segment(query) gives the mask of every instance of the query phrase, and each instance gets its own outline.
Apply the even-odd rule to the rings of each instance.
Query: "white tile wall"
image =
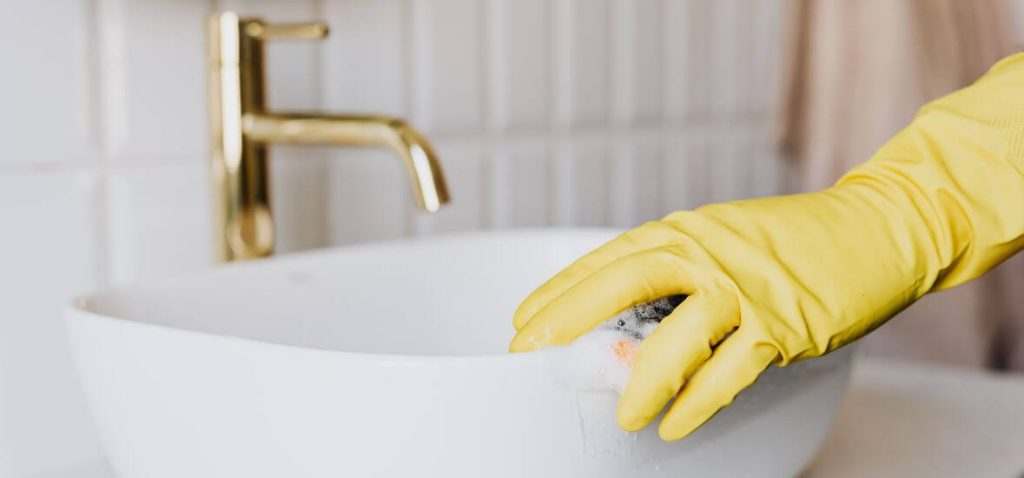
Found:
[[[72,295],[95,286],[103,268],[97,252],[101,235],[98,175],[88,171],[47,168],[39,171],[0,174],[0,221],[3,240],[0,250],[0,394],[0,442],[5,446],[0,452],[0,475],[17,477],[58,470],[72,464],[88,464],[100,455],[80,390],[73,376],[60,311]]]
[[[483,198],[489,205],[486,224],[497,228],[520,227],[534,227],[552,223],[553,214],[552,210],[553,196],[552,192],[553,176],[549,161],[550,153],[547,147],[540,142],[523,142],[516,144],[501,145],[494,151],[485,182],[490,194]]]
[[[664,0],[662,8],[662,68],[664,72],[663,93],[663,113],[666,120],[683,121],[706,117],[709,102],[710,68],[710,36],[709,25],[711,2],[705,1],[673,0]]]
[[[409,234],[411,217],[408,212],[412,207],[407,177],[403,166],[387,152],[370,150],[341,153],[332,153],[326,196],[328,241],[333,244],[385,239]]]
[[[663,173],[662,146],[658,140],[653,138],[637,138],[619,142],[611,149],[612,161],[610,167],[610,176],[615,179],[610,181],[611,215],[611,224],[618,227],[634,226],[648,218],[658,218],[669,212],[663,205],[662,197],[664,188],[660,179]]]
[[[484,46],[481,25],[483,2],[476,0],[432,0],[428,1],[412,1],[408,10],[411,47],[405,51],[411,56],[412,100],[411,110],[405,113],[428,134],[461,133],[475,132],[480,130],[483,109],[481,72],[482,54]]]
[[[611,115],[613,121],[618,124],[642,123],[652,124],[662,119],[663,55],[663,24],[662,15],[666,8],[661,2],[622,0],[613,0],[610,27],[615,40],[611,46],[610,59],[612,96]]]
[[[397,114],[406,113],[410,100],[407,89],[411,85],[408,44],[411,38],[408,3],[401,0],[334,0],[322,4],[322,18],[331,25],[331,34],[323,43],[323,50],[321,58],[323,75],[321,83],[324,106],[332,110]]]
[[[321,6],[324,20],[330,23],[332,32],[324,44],[320,60],[323,73],[321,91],[324,107],[332,111],[365,112],[400,115],[409,111],[412,68],[409,63],[409,5],[399,0],[354,0],[324,2]],[[390,238],[408,233],[411,217],[408,213],[407,180],[399,163],[384,152],[359,150],[351,151],[331,150],[328,154],[329,159],[325,195],[326,240],[332,244]],[[381,217],[375,209],[362,207],[361,204],[378,204],[389,212]]]
[[[565,127],[606,124],[608,119],[610,96],[611,57],[609,53],[615,31],[611,29],[609,0],[555,0],[552,25],[553,70],[555,87],[552,93],[551,101],[555,108],[554,119],[557,125]]]
[[[275,159],[271,164],[272,209],[275,213],[276,239],[277,251],[281,253],[318,248],[328,245],[329,218],[328,213],[330,204],[325,200],[328,193],[331,167],[328,151],[321,148],[286,146],[273,146],[270,153]]]
[[[549,55],[549,0],[492,0],[485,5],[486,17],[484,25],[491,51],[487,56],[488,68],[485,74],[487,96],[490,100],[488,126],[497,130],[544,128],[547,124],[550,112],[548,104],[550,64]]]
[[[608,186],[611,180],[609,172],[610,158],[610,142],[603,138],[596,138],[585,141],[563,141],[555,144],[553,180],[554,205],[556,210],[555,224],[565,226],[577,225],[584,226],[600,226],[608,224],[611,195]]]
[[[201,268],[210,262],[210,199],[207,175],[204,34],[206,14],[224,8],[283,22],[319,18],[332,24],[327,40],[271,44],[268,59],[270,104],[277,109],[388,113],[408,118],[432,138],[443,160],[454,202],[434,217],[414,211],[403,166],[386,151],[273,147],[273,190],[280,252],[355,242],[487,228],[588,225],[631,226],[674,210],[716,200],[779,192],[782,164],[773,149],[772,120],[777,98],[783,0],[55,0],[12,4],[0,18],[0,101],[6,108],[0,127],[5,153],[0,162],[0,477],[52,476],[101,457],[72,374],[59,320],[60,303],[76,291]]]
[[[115,285],[156,276],[181,273],[207,266],[213,257],[211,196],[206,164],[196,161],[181,162],[132,163],[107,172],[104,215],[107,239],[100,246],[107,261],[107,280]]]
[[[214,10],[208,0],[97,0],[96,21],[98,25],[99,61],[97,68],[103,105],[105,140],[111,160],[124,161],[154,158],[180,160],[195,159],[207,151],[205,90],[206,86],[205,33],[206,28],[205,17]]]
[[[676,205],[681,205],[685,208],[695,207],[704,202],[698,199],[710,196],[709,183],[710,168],[712,161],[707,146],[706,138],[702,135],[692,134],[681,134],[662,140],[662,165],[659,185],[662,191],[661,206],[670,210],[677,209]]]
[[[56,0],[45,2],[20,2],[14,10],[8,7],[0,18],[0,65],[3,71],[0,98],[4,113],[0,119],[0,129],[3,133],[4,153],[0,159],[0,165],[55,163],[95,159],[97,155],[95,132],[89,125],[93,121],[94,99],[92,95],[95,84],[89,70],[90,52],[87,46],[89,41],[88,3],[77,0]]]

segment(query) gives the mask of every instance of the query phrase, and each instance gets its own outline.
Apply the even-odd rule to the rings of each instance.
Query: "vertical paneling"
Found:
[[[323,6],[325,20],[329,22],[332,31],[323,48],[323,99],[327,109],[336,112],[371,112],[403,116],[407,114],[407,82],[411,73],[404,60],[409,53],[404,42],[408,26],[407,3],[400,0],[326,0]],[[339,244],[398,237],[409,232],[407,215],[411,205],[405,172],[398,159],[387,150],[347,149],[330,149],[326,189],[327,243]]]
[[[710,12],[711,2],[683,0],[665,0],[662,15],[663,80],[664,102],[664,116],[667,120],[674,121],[703,117],[708,114],[711,77],[710,64]]]
[[[777,110],[782,92],[781,82],[785,55],[784,49],[787,39],[784,29],[791,4],[785,0],[767,0],[756,2],[753,6],[755,12],[753,16],[754,24],[751,37],[753,57],[744,89],[752,92],[751,109],[754,114],[771,115]]]
[[[703,142],[680,134],[664,139],[662,151],[662,170],[659,176],[659,182],[662,192],[661,196],[662,208],[669,211],[691,208],[698,204],[697,198],[703,194],[705,183],[703,174],[706,169],[700,160],[704,157]]]
[[[554,4],[552,29],[555,55],[553,68],[554,82],[553,114],[556,126],[570,129],[586,126],[607,125],[610,118],[612,98],[611,86],[612,36],[611,3],[607,0],[559,0]],[[555,140],[552,159],[554,223],[563,226],[589,226],[606,224],[610,215],[608,208],[610,191],[608,185],[610,159],[608,143],[604,141],[582,141],[572,138]]]
[[[660,218],[670,211],[665,208],[661,200],[666,186],[661,179],[661,175],[663,160],[663,148],[660,141],[648,139],[638,139],[633,145],[633,182],[634,186],[633,197],[634,204],[631,225],[638,225],[644,222]]]
[[[275,252],[282,253],[323,247],[329,244],[328,238],[329,206],[327,201],[330,175],[330,168],[345,168],[326,162],[329,155],[326,149],[297,146],[276,146],[271,148],[271,179],[272,197],[271,203],[275,224]]]
[[[399,160],[390,151],[376,150],[357,150],[345,153],[331,153],[332,161],[329,168],[327,193],[328,219],[327,239],[329,244],[344,244],[394,238],[407,234],[409,230],[407,212],[413,205],[410,195],[407,174]]]
[[[735,199],[737,195],[737,184],[739,176],[737,155],[743,145],[739,144],[742,140],[739,136],[723,135],[716,131],[711,131],[707,138],[705,154],[708,182],[708,188],[702,196],[702,202],[720,202]]]
[[[556,54],[554,58],[554,118],[557,124],[564,126],[600,124],[607,121],[610,107],[610,66],[609,5],[608,0],[555,0],[554,6],[553,47]]]
[[[715,117],[727,117],[741,111],[746,93],[743,88],[744,66],[749,64],[751,55],[743,47],[748,45],[747,40],[750,35],[752,16],[743,13],[741,6],[742,0],[716,0],[712,2],[707,2],[710,6],[710,29],[709,42],[711,49],[708,63],[710,76],[715,80],[710,83],[710,107]]]
[[[636,4],[629,0],[610,0],[609,27],[608,31],[610,64],[609,71],[609,89],[610,95],[609,118],[613,125],[619,126],[631,123],[633,119],[636,102],[636,91],[634,87],[637,75],[635,62]]]
[[[666,212],[662,204],[663,189],[667,186],[663,182],[662,155],[662,148],[658,138],[638,138],[631,140],[619,141],[612,150],[613,159],[610,175],[611,201],[610,208],[612,216],[611,224],[617,227],[634,227],[646,221],[660,218]]]
[[[656,123],[662,116],[662,57],[662,1],[613,0],[611,7],[612,36],[611,56],[612,94],[612,118],[617,123]]]
[[[738,199],[749,196],[749,189],[747,185],[750,173],[749,166],[746,161],[749,142],[749,135],[745,133],[737,134],[718,131],[713,131],[708,138],[708,149],[706,153],[710,161],[710,182],[711,190],[707,192],[706,201],[711,202],[720,202]]]
[[[636,3],[633,27],[634,42],[633,47],[633,76],[632,89],[634,93],[633,120],[652,124],[660,119],[663,101],[662,92],[663,70],[662,66],[663,50],[662,40],[663,35],[661,18],[663,14],[662,2],[654,1],[641,1]]]
[[[207,16],[212,10],[210,0],[155,1],[98,0],[98,19],[100,26],[100,69],[104,102],[106,141],[117,160],[158,157],[163,158],[194,158],[207,150],[206,63],[205,37]]]
[[[490,192],[490,210],[488,216],[492,226],[500,228],[517,227],[533,227],[549,224],[549,206],[551,202],[551,174],[549,167],[547,146],[542,143],[524,143],[507,145],[497,148],[493,154],[486,183]]]
[[[548,0],[490,0],[487,4],[487,22],[492,49],[487,54],[490,71],[488,78],[492,99],[490,123],[495,128],[501,130],[544,127],[548,118],[548,77],[549,73]]]
[[[0,18],[0,52],[4,73],[0,78],[0,102],[5,112],[0,119],[0,136],[3,140],[4,153],[0,158],[0,167],[16,164],[55,162],[97,158],[92,120],[91,80],[88,73],[87,26],[89,22],[87,4],[73,0],[56,0],[45,2],[19,2],[16,7],[9,7]]]
[[[585,141],[563,142],[556,146],[555,162],[556,208],[556,224],[567,226],[596,226],[607,225],[609,217],[610,190],[609,186],[610,154],[608,142],[600,139],[589,139]]]
[[[37,173],[7,173],[0,175],[0,222],[3,226],[3,245],[0,250],[0,289],[4,291],[0,306],[0,431],[5,475],[19,478],[33,476],[99,460],[101,454],[81,391],[75,378],[61,314],[64,306],[74,295],[96,287],[101,269],[96,252],[98,236],[98,178],[95,174],[47,170]]]
[[[754,134],[751,141],[750,162],[749,166],[751,171],[750,192],[751,197],[761,197],[782,194],[786,192],[783,184],[784,158],[777,146],[777,137],[769,131]]]
[[[324,105],[329,109],[341,111],[371,112],[396,115],[405,115],[404,81],[410,73],[405,66],[404,60],[406,53],[403,43],[406,33],[406,14],[403,0],[324,0],[322,18],[331,26],[331,33],[323,44],[323,75],[322,84]]]
[[[109,260],[109,281],[118,285],[142,279],[170,275],[209,266],[213,261],[212,232],[212,198],[207,165],[199,161],[175,161],[155,164],[121,165],[110,172],[107,182],[106,207],[107,230],[106,255]]]
[[[637,162],[634,144],[624,141],[615,141],[610,148],[609,176],[614,180],[609,181],[609,223],[617,227],[626,227],[632,222],[635,215],[635,201],[638,189],[636,183],[638,172],[634,166]]]
[[[467,132],[478,131],[482,120],[481,99],[482,86],[481,75],[481,0],[433,0],[412,2],[412,61],[415,71],[414,120],[429,133]]]
[[[575,219],[577,206],[576,193],[577,181],[575,167],[576,166],[571,143],[564,141],[555,145],[552,151],[551,168],[552,182],[551,207],[553,224],[564,227],[573,225]]]

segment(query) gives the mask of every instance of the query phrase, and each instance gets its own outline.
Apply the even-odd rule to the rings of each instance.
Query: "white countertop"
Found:
[[[1012,375],[884,360],[860,358],[856,363],[850,387],[830,436],[804,478],[923,477],[1024,478],[1024,374]],[[90,469],[65,476],[103,478],[111,475],[109,471]]]
[[[982,371],[861,358],[855,365],[851,386],[831,434],[814,463],[805,474],[806,478],[884,477],[999,477],[1024,478],[1024,375],[987,373]]]

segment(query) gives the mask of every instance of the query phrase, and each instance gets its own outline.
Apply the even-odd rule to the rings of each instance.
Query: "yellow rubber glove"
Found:
[[[832,188],[815,193],[724,203],[678,212],[625,233],[573,263],[530,295],[514,314],[517,333],[509,350],[519,352],[571,341],[625,308],[665,296],[684,293],[689,297],[640,345],[628,385],[619,401],[618,424],[629,431],[645,427],[675,397],[659,428],[662,439],[682,439],[729,403],[768,366],[819,356],[861,337],[928,292],[961,284],[985,272],[1024,247],[1024,54],[1002,60],[976,84],[926,105],[909,125],[876,153],[872,160],[850,172]]]

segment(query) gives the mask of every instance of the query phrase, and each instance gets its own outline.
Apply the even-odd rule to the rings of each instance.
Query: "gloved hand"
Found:
[[[680,439],[698,427],[757,378],[767,366],[823,355],[866,334],[929,291],[953,286],[976,277],[1024,247],[1024,54],[1005,59],[974,85],[926,105],[909,126],[882,147],[871,161],[852,171],[830,189],[815,193],[716,204],[673,214],[630,231],[581,258],[539,288],[521,304],[513,320],[518,333],[509,347],[514,353],[569,342],[616,313],[637,304],[678,293],[689,296],[641,345],[618,409],[618,424],[628,431],[643,428],[675,397],[658,430],[664,440]]]

